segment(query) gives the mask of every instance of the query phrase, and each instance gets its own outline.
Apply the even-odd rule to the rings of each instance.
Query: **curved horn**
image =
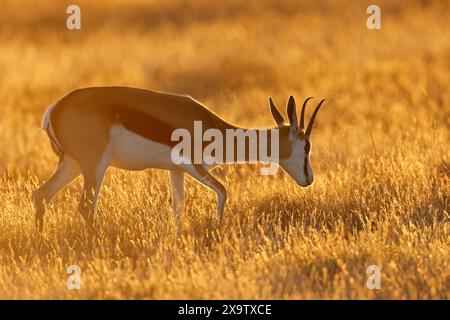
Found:
[[[304,128],[304,115],[306,107],[307,102],[314,97],[309,97],[304,101],[301,112],[300,125],[300,129],[303,130]]]
[[[312,115],[308,124],[308,126],[306,130],[306,136],[310,136],[315,119],[316,116],[321,106],[325,100],[324,98],[323,100],[321,100],[315,109]]]

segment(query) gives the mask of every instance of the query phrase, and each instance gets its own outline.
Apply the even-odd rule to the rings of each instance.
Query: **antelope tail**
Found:
[[[50,105],[45,113],[42,123],[41,127],[47,134],[49,138],[51,145],[52,148],[55,153],[59,158],[59,162],[61,162],[63,158],[65,153],[63,149],[57,139],[51,124],[51,114],[53,110],[54,107],[56,106],[57,102],[53,103],[55,104]]]

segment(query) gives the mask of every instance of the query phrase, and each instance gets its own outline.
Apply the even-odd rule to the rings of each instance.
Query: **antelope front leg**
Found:
[[[170,177],[170,181],[172,192],[172,204],[177,230],[177,237],[179,238],[181,235],[181,218],[184,212],[184,172],[180,170],[173,170],[169,172]]]
[[[217,213],[216,211],[217,220],[220,224],[222,218],[227,198],[227,192],[225,188],[220,181],[219,181],[213,176],[210,173],[203,165],[194,165],[194,170],[187,171],[191,174],[191,176],[204,185],[216,192],[217,196]]]

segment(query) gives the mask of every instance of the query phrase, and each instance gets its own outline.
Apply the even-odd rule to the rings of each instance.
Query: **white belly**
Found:
[[[112,148],[111,166],[129,170],[140,170],[150,168],[172,169],[176,168],[171,159],[171,152],[172,148],[163,144],[149,140],[128,130],[122,126],[118,125],[114,125],[111,130]]]

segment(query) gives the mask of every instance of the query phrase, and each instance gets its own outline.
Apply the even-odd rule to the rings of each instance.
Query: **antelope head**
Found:
[[[307,187],[312,184],[314,178],[310,160],[311,147],[312,147],[310,136],[316,116],[325,99],[321,100],[314,110],[305,131],[304,119],[306,104],[312,97],[307,98],[303,104],[300,117],[300,122],[298,122],[294,97],[290,95],[287,105],[287,113],[289,120],[289,125],[286,125],[283,117],[275,106],[271,97],[269,97],[269,104],[272,115],[277,124],[279,131],[279,142],[280,156],[279,163],[282,168],[286,172],[302,187]]]

